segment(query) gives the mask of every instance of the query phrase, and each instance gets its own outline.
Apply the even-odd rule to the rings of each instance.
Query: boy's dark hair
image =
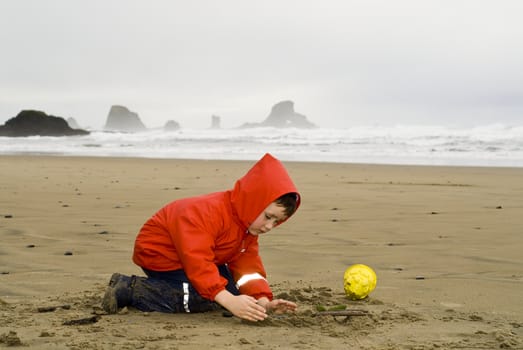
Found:
[[[297,208],[298,194],[293,192],[292,192],[284,194],[275,200],[275,203],[285,208],[284,212],[287,217],[289,217],[293,215]]]

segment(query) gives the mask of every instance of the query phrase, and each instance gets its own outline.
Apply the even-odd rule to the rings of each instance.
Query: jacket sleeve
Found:
[[[212,223],[212,218],[206,216],[201,211],[189,210],[177,216],[175,220],[168,218],[168,227],[174,246],[181,261],[184,270],[188,278],[201,296],[208,299],[213,300],[218,292],[224,289],[227,284],[227,280],[219,274],[215,261],[214,247],[215,249],[216,223]]]
[[[266,278],[266,273],[260,256],[259,255],[259,249],[257,237],[248,235],[244,249],[233,261],[229,263],[229,268],[231,271],[241,294],[249,295],[257,299],[261,297],[266,297],[271,301],[273,298],[273,294]]]

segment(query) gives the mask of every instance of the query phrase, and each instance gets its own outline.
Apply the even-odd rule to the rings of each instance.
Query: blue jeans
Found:
[[[190,313],[211,311],[221,309],[220,305],[213,301],[202,297],[191,284],[183,270],[166,271],[162,272],[143,269],[145,273],[148,277],[130,276],[123,276],[130,292],[127,296],[118,301],[119,306],[130,305],[142,311],[152,312],[152,311],[168,313],[191,312]],[[236,286],[229,269],[226,265],[222,265],[217,267],[221,275],[227,279],[228,283],[226,289],[234,295],[240,294]]]
[[[162,280],[179,284],[180,283],[188,283],[192,286],[190,282],[183,269],[178,270],[164,271],[155,271],[142,268],[145,274],[150,278]],[[236,286],[235,282],[229,269],[226,264],[222,265],[217,265],[218,269],[221,276],[227,279],[228,283],[226,286],[227,290],[234,295],[239,295],[240,293]]]

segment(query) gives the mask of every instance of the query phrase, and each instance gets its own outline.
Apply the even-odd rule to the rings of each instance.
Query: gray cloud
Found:
[[[388,1],[278,1],[249,2],[237,0],[180,2],[166,1],[137,1],[22,0],[0,3],[0,40],[2,44],[0,75],[0,123],[26,108],[34,108],[65,117],[74,116],[82,125],[102,126],[111,104],[122,104],[139,113],[148,127],[161,126],[168,119],[177,119],[183,126],[194,127],[210,124],[210,114],[221,114],[224,126],[235,126],[247,121],[257,121],[265,117],[274,103],[284,99],[294,99],[296,110],[323,126],[411,123],[465,125],[500,122],[520,125],[523,108],[523,50],[522,43],[523,27],[519,18],[523,5],[520,1],[422,1],[410,0]]]

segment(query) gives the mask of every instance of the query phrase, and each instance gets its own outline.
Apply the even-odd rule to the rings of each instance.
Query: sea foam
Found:
[[[69,137],[32,137],[14,138],[0,137],[0,154],[33,154],[78,156],[168,158],[200,159],[255,160],[268,151],[283,160],[295,161],[394,164],[492,166],[523,166],[523,126],[509,126],[496,124],[469,128],[451,128],[439,126],[417,126],[401,125],[389,127],[381,126],[365,126],[341,129],[291,129],[263,128],[241,129],[184,129],[168,132],[158,129],[135,133],[123,133],[92,130],[90,135]]]

